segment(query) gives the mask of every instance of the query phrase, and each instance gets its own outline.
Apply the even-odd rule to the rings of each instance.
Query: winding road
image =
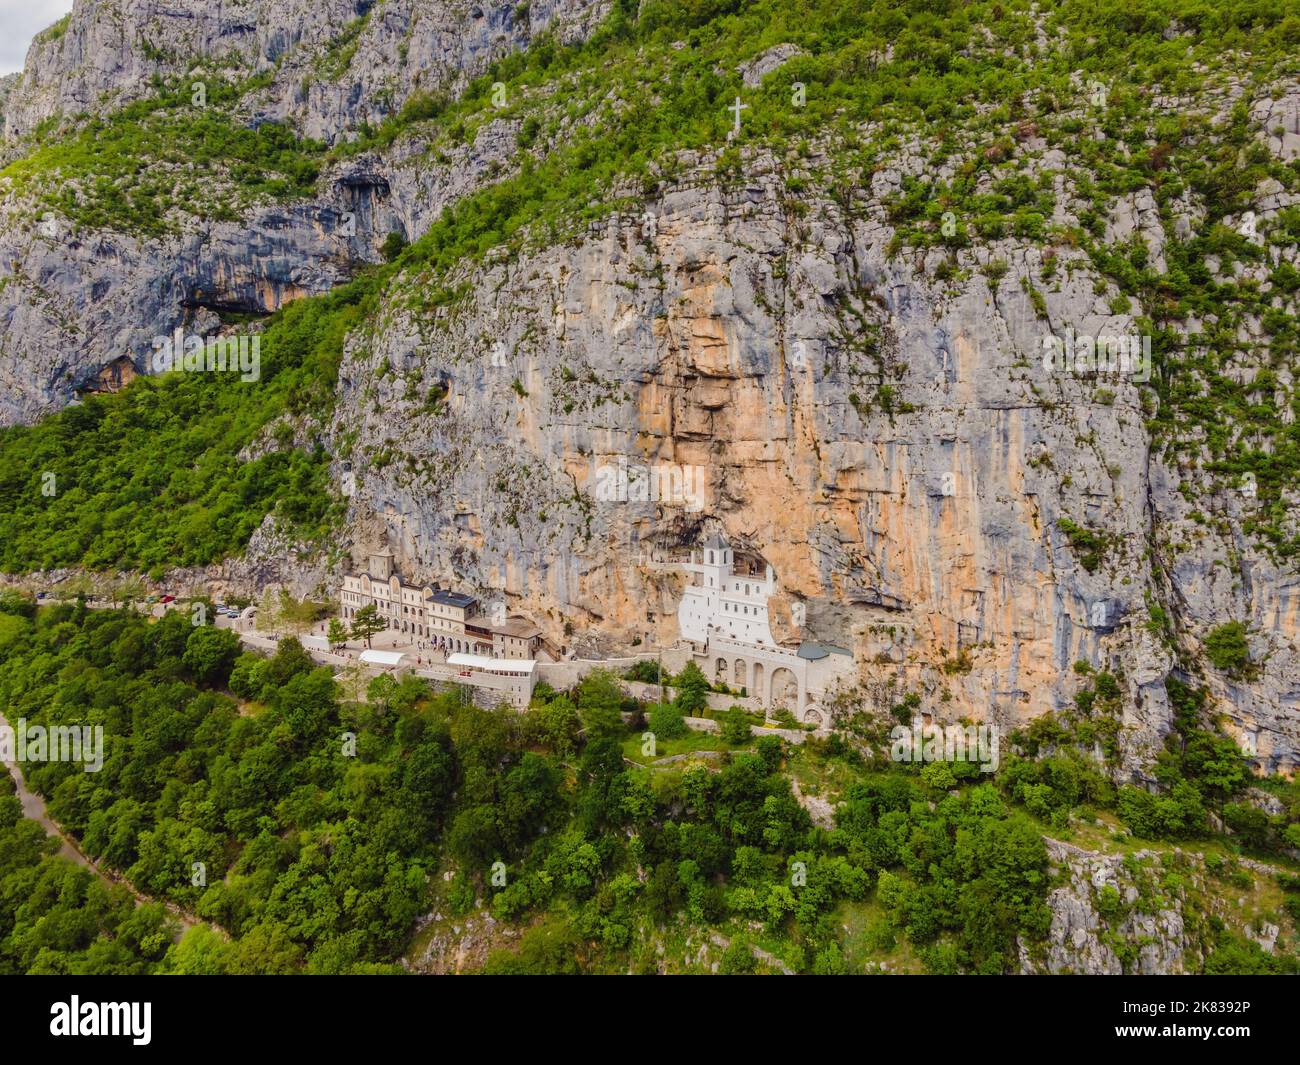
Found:
[[[72,840],[50,816],[42,797],[32,791],[26,784],[16,759],[5,757],[4,764],[14,781],[21,804],[24,817],[39,823],[47,834],[59,840],[61,844],[59,854],[93,872],[107,883],[126,886],[135,898],[138,905],[148,902],[161,902],[185,929],[200,923],[198,919],[172,903],[152,898],[141,893],[126,879],[102,869],[80,851]],[[0,712],[0,726],[9,727],[9,721]]]

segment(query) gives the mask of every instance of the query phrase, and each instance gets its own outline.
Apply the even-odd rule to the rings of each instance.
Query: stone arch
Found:
[[[734,661],[733,672],[733,682],[736,687],[748,687],[748,679],[746,671],[747,665],[744,659],[738,658]]]
[[[803,720],[806,723],[813,724],[820,728],[823,723],[823,715],[820,709],[814,705],[810,705],[806,708]]]
[[[755,662],[753,666],[753,680],[751,693],[761,697],[763,690],[764,667],[762,662]]]
[[[793,712],[797,713],[799,705],[799,686],[798,679],[792,670],[784,666],[779,666],[771,671],[769,675],[769,693],[767,702],[769,706],[783,706]]]
[[[719,682],[726,683],[728,678],[727,672],[728,668],[726,658],[718,657],[715,663],[715,681]]]

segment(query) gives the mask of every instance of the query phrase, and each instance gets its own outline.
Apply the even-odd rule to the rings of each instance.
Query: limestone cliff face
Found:
[[[746,149],[739,179],[718,177],[714,158],[687,156],[638,210],[571,241],[461,268],[466,295],[440,304],[428,295],[435,279],[407,275],[392,287],[373,325],[350,340],[329,445],[357,480],[348,518],[357,553],[387,536],[409,575],[499,594],[542,624],[553,641],[612,650],[674,640],[680,575],[662,563],[714,530],[775,567],[781,631],[852,647],[864,698],[887,701],[916,690],[936,716],[1017,724],[1072,702],[1076,660],[1122,671],[1125,683],[1124,771],[1137,775],[1170,726],[1162,683],[1176,660],[1149,608],[1159,605],[1191,658],[1211,628],[1234,619],[1249,624],[1257,676],[1236,680],[1211,669],[1203,676],[1263,769],[1291,769],[1300,749],[1300,578],[1242,536],[1196,520],[1208,501],[1197,475],[1155,452],[1145,424],[1152,396],[1129,376],[1086,377],[1043,367],[1045,335],[1132,335],[1140,308],[1114,313],[1116,295],[1081,252],[1062,246],[1050,267],[1037,244],[999,239],[957,253],[895,253],[887,206],[909,177],[946,180],[916,144],[849,193],[828,187],[817,148],[802,163]],[[215,328],[219,310],[264,311],[339,283],[395,229],[417,238],[448,204],[508,168],[517,154],[516,124],[499,118],[447,159],[429,158],[418,135],[326,168],[311,202],[254,206],[241,221],[179,226],[179,235],[154,240],[40,224],[33,203],[5,199],[0,218],[0,423],[27,421],[65,404],[125,358],[140,370],[155,334]],[[8,154],[40,121],[113,106],[147,92],[152,75],[180,76],[214,63],[272,75],[245,119],[281,118],[332,144],[391,113],[417,89],[455,91],[491,60],[549,28],[568,40],[588,33],[609,6],[584,0],[506,4],[208,3],[81,0],[63,34],[35,43],[27,71],[3,98]],[[1300,96],[1289,92],[1251,105],[1258,136],[1279,159],[1294,158]],[[1109,240],[1139,236],[1159,264],[1165,236],[1149,193],[1136,193],[1108,219]],[[1069,160],[1031,138],[1024,146],[1031,175],[1056,175],[1058,222],[1083,214],[1063,175]],[[1214,497],[1211,505],[1239,530],[1250,500]],[[1284,191],[1260,190],[1262,218],[1294,202]],[[1069,527],[1093,531],[1096,557],[1070,540]],[[1199,208],[1189,201],[1177,224],[1195,229]]]
[[[680,554],[714,529],[774,565],[785,603],[803,603],[804,635],[852,646],[865,683],[924,691],[927,707],[947,720],[967,716],[1012,726],[1069,703],[1077,689],[1074,662],[1123,670],[1130,690],[1123,743],[1128,767],[1135,770],[1169,727],[1162,682],[1174,658],[1148,629],[1147,602],[1174,599],[1193,633],[1243,615],[1260,628],[1261,679],[1231,690],[1240,728],[1258,727],[1264,765],[1292,765],[1297,747],[1294,579],[1244,548],[1257,579],[1233,590],[1200,588],[1189,559],[1168,551],[1187,519],[1177,473],[1151,455],[1138,386],[1125,377],[1106,381],[1043,370],[1040,338],[1053,322],[1096,335],[1131,332],[1132,320],[1110,314],[1084,257],[1058,264],[1068,279],[1046,294],[1046,323],[1012,277],[1039,275],[1037,251],[1010,245],[969,252],[969,280],[939,282],[932,262],[889,257],[890,230],[877,207],[850,218],[828,197],[807,193],[804,219],[787,213],[782,168],[769,158],[750,160],[743,184],[722,191],[703,167],[647,205],[652,218],[623,216],[572,247],[551,248],[469,274],[471,296],[453,306],[420,311],[416,277],[397,284],[382,334],[357,343],[343,369],[338,450],[347,431],[358,488],[353,510],[387,533],[411,572],[499,592],[543,623],[558,642],[571,630],[625,648],[638,636],[674,640],[676,577],[654,560]],[[619,465],[699,480],[695,497],[611,499],[599,492],[599,471]],[[1103,564],[1087,571],[1057,522],[1103,529],[1110,543]],[[996,255],[1013,264],[1005,279],[991,282],[978,268]]]
[[[124,357],[144,372],[154,338],[180,326],[201,334],[218,327],[217,310],[264,314],[299,296],[320,293],[346,279],[356,264],[377,260],[383,238],[394,229],[412,237],[424,231],[446,204],[474,188],[494,164],[499,168],[515,147],[490,126],[442,167],[430,167],[421,142],[406,141],[382,160],[366,155],[326,167],[314,201],[291,205],[256,205],[237,222],[211,222],[177,214],[174,237],[150,238],[83,229],[27,198],[5,193],[0,209],[0,425],[26,422],[65,405],[96,382],[103,368]],[[352,139],[362,124],[379,122],[419,90],[453,94],[490,62],[548,29],[563,39],[588,33],[607,5],[579,0],[533,3],[524,16],[510,3],[489,4],[389,2],[373,13],[366,0],[216,5],[200,0],[164,4],[121,0],[78,0],[65,31],[35,40],[24,73],[1,90],[5,135],[2,160],[19,155],[36,125],[112,109],[151,93],[153,77],[236,80],[264,72],[272,77],[241,116],[249,125],[272,119],[291,122],[301,134],[330,143]],[[355,37],[339,45],[340,28],[355,24]]]
[[[419,89],[458,89],[490,60],[526,45],[534,35],[550,29],[561,42],[584,37],[609,10],[608,0],[533,0],[528,4],[466,0],[383,0],[170,0],[77,0],[63,31],[42,33],[33,43],[23,71],[8,89],[0,86],[5,142],[16,142],[44,121],[104,111],[151,94],[155,77],[274,74],[262,97],[264,117],[296,120],[305,136],[328,139],[345,137],[361,123],[379,121]]]
[[[1177,847],[1167,850],[1137,850],[1125,855],[1092,850],[1047,837],[1046,845],[1055,885],[1046,897],[1052,920],[1045,942],[1021,945],[1020,958],[1022,974],[1131,975],[1180,975],[1200,973],[1215,944],[1215,922],[1241,937],[1250,939],[1272,954],[1280,933],[1268,906],[1233,882],[1232,870],[1201,853]],[[1256,875],[1271,876],[1279,870],[1244,858],[1239,864]]]

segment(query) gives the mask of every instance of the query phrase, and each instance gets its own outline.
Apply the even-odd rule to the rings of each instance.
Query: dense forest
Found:
[[[118,872],[153,902],[137,907],[128,892],[59,857],[6,791],[0,810],[0,970],[20,972],[314,973],[397,972],[421,917],[436,903],[461,916],[480,909],[523,931],[515,949],[495,951],[481,968],[488,972],[654,971],[662,941],[691,928],[724,928],[733,936],[722,966],[737,973],[758,968],[757,946],[773,948],[795,972],[849,972],[843,929],[845,907],[872,906],[871,942],[883,949],[905,940],[928,971],[996,973],[1017,970],[1019,944],[1040,941],[1047,931],[1050,879],[1038,804],[1087,803],[1105,788],[1066,757],[1014,760],[990,783],[972,763],[903,766],[837,735],[800,746],[732,727],[713,740],[717,761],[650,766],[626,756],[642,743],[646,711],[656,723],[672,722],[671,707],[638,705],[609,672],[594,672],[567,694],[542,688],[528,713],[480,709],[417,679],[374,678],[363,701],[344,699],[329,669],[317,666],[292,636],[270,657],[240,652],[236,637],[172,612],[160,620],[71,604],[43,607],[9,593],[0,599],[0,703],[11,722],[103,725],[106,757],[98,774],[68,762],[26,763],[26,780],[47,797],[49,812],[103,870]],[[817,827],[791,790],[793,760],[842,775],[847,787],[833,828]],[[1275,971],[1295,964],[1228,935],[1213,959],[1224,970]],[[200,920],[182,936],[162,901],[177,904]],[[695,698],[688,682],[676,698]]]

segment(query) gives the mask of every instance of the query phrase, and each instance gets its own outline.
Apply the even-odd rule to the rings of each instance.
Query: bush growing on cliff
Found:
[[[1104,535],[1094,530],[1083,527],[1063,517],[1057,523],[1066,536],[1071,547],[1078,557],[1080,565],[1089,573],[1095,572],[1101,563],[1108,547],[1107,541]]]
[[[1269,954],[1256,942],[1239,937],[1225,931],[1220,934],[1216,947],[1205,960],[1204,975],[1300,975],[1300,959],[1287,955]]]
[[[407,246],[408,242],[404,233],[398,230],[394,230],[387,235],[381,248],[381,254],[386,262],[392,262],[396,260]]]
[[[1207,656],[1218,669],[1236,676],[1246,670],[1250,663],[1246,626],[1242,622],[1234,621],[1218,625],[1207,634],[1204,645]]]
[[[1118,792],[1118,810],[1123,821],[1135,836],[1148,839],[1182,839],[1203,834],[1205,830],[1205,812],[1199,791],[1185,780],[1174,785],[1170,797],[1160,796],[1135,786],[1124,786]]]

